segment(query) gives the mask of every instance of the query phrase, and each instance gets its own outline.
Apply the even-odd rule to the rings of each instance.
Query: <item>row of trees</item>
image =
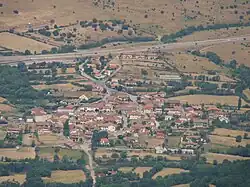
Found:
[[[246,23],[240,22],[241,23],[225,24],[218,24],[203,26],[202,25],[196,26],[190,26],[169,35],[164,35],[161,39],[161,41],[165,43],[174,42],[176,41],[176,39],[189,35],[193,34],[195,32],[210,30],[215,30],[222,29],[226,28],[226,29],[230,28],[239,27],[246,27],[250,26],[250,22]]]

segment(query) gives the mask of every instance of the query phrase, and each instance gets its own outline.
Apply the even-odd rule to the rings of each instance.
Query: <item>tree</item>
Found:
[[[29,50],[25,50],[24,55],[32,55],[31,51]]]
[[[242,136],[238,135],[237,137],[236,135],[236,142],[238,142],[238,143],[242,141]]]
[[[241,102],[241,97],[239,97],[238,102],[238,110],[242,109],[241,108],[242,100]]]
[[[70,135],[69,124],[69,119],[67,120],[66,121],[64,124],[63,132],[64,136],[68,137]]]
[[[67,67],[63,66],[61,69],[63,74],[65,74],[67,70]]]
[[[32,139],[32,145],[30,146],[35,147],[36,145],[34,139],[33,141]]]
[[[127,153],[128,152],[124,151],[120,153],[121,158],[125,159],[126,157],[127,159]]]
[[[59,50],[55,47],[54,47],[52,48],[51,49],[51,53],[56,54],[58,51]]]
[[[248,139],[248,133],[244,133],[244,139]]]
[[[117,159],[118,157],[119,159],[119,154],[115,153],[114,152],[111,156],[111,158]]]

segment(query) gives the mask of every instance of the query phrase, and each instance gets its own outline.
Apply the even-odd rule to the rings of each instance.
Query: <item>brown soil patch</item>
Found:
[[[11,112],[14,108],[9,105],[5,104],[0,104],[0,111],[7,112]]]
[[[141,178],[143,177],[143,173],[150,170],[152,167],[137,167],[137,169],[136,167],[134,171],[137,175],[138,173]]]
[[[238,104],[238,96],[224,96],[206,95],[188,95],[186,96],[180,96],[169,98],[172,100],[179,100],[183,103],[185,103],[187,102],[192,105],[196,105],[204,103],[205,104],[215,104],[219,103],[223,105],[224,104],[232,105],[233,106],[237,106]],[[246,102],[242,100],[242,105],[248,104]]]
[[[164,168],[163,170],[155,174],[152,178],[155,179],[159,176],[163,177],[174,174],[178,174],[182,172],[188,172],[190,171],[178,168]]]
[[[234,137],[235,137],[239,135],[243,137],[245,133],[249,134],[250,137],[250,132],[238,130],[234,130],[222,128],[217,128],[211,133],[214,135],[224,136],[229,137],[227,136]]]
[[[4,182],[5,181],[13,181],[14,180],[20,183],[21,184],[23,184],[25,182],[26,178],[26,174],[14,174],[16,175],[6,176],[1,176],[0,179],[0,183]]]
[[[33,51],[40,52],[43,50],[50,50],[53,46],[33,40],[28,38],[19,36],[14,34],[3,32],[4,33],[0,33],[0,46],[7,47],[5,48],[11,49],[15,51],[19,51],[24,52],[26,49],[31,51],[33,53],[35,52]],[[0,22],[1,24],[1,20]]]
[[[248,139],[242,139],[242,141],[240,142],[236,142],[236,139],[233,137],[218,136],[216,135],[211,135],[209,136],[212,144],[220,145],[228,147],[232,147],[245,146],[248,144],[250,144],[250,140]]]
[[[22,148],[19,150],[18,150],[14,148],[2,148],[4,149],[0,149],[0,157],[6,157],[14,159],[20,159],[31,158],[35,158],[35,152],[33,148]]]

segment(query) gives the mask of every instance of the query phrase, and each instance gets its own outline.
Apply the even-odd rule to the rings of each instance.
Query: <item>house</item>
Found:
[[[45,112],[43,108],[33,108],[31,111],[31,113],[33,116],[35,122],[44,122],[50,118],[52,116],[50,115],[49,115]]]
[[[67,142],[63,144],[65,145],[63,146],[65,146],[70,149],[73,149],[77,147],[77,144],[73,142]]]
[[[229,123],[230,121],[228,117],[224,116],[219,116],[218,118],[220,121],[221,122]]]
[[[65,107],[59,107],[57,110],[58,113],[68,113],[69,114],[74,112],[74,106],[73,105],[69,105]]]
[[[153,105],[151,104],[146,104],[143,109],[144,113],[147,114],[154,112],[153,111]]]
[[[156,138],[160,139],[164,139],[165,137],[165,133],[161,132],[157,132],[156,134]]]
[[[100,141],[100,145],[105,146],[109,146],[110,145],[109,140],[108,138],[101,138]]]
[[[191,155],[195,154],[194,150],[192,149],[181,149],[181,153],[183,154],[187,154]]]
[[[208,119],[204,119],[194,118],[193,119],[192,121],[195,127],[204,127],[208,126]]]

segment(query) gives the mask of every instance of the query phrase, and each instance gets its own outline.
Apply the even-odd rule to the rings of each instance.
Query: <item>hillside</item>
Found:
[[[248,21],[250,17],[249,6],[250,1],[244,0],[214,0],[210,1],[204,0],[182,0],[178,1],[174,0],[158,0],[154,1],[150,0],[113,0],[109,1],[105,0],[101,1],[89,0],[28,0],[24,1],[20,0],[1,0],[0,5],[0,29],[8,29],[13,27],[22,29],[27,28],[28,23],[38,26],[51,23],[61,25],[66,25],[70,23],[75,23],[76,21],[91,20],[95,18],[103,20],[108,19],[124,19],[131,24],[140,24],[139,27],[143,29],[154,31],[167,33],[175,31],[185,26],[205,24],[224,23],[233,23],[241,21]]]

